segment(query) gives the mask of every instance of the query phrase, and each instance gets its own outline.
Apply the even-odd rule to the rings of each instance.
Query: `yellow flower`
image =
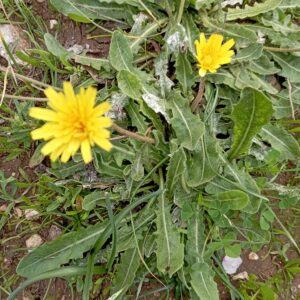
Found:
[[[207,72],[215,73],[216,71],[221,65],[229,63],[231,60],[231,56],[234,55],[234,51],[229,49],[236,43],[231,39],[222,45],[223,36],[218,34],[212,34],[207,42],[204,33],[200,33],[200,41],[196,40],[195,42],[198,64],[200,69],[198,74],[203,78]]]
[[[56,161],[61,155],[61,162],[67,162],[76,152],[80,147],[82,156],[85,163],[92,161],[92,157],[91,146],[97,145],[107,151],[111,151],[112,145],[109,140],[110,132],[106,129],[112,125],[111,118],[103,116],[105,112],[109,111],[111,107],[108,102],[103,102],[95,107],[96,89],[92,87],[88,87],[87,89],[81,88],[78,94],[75,95],[73,88],[70,82],[63,82],[64,93],[57,92],[51,87],[47,88],[44,92],[49,100],[48,105],[51,109],[36,107],[31,108],[28,114],[32,117],[47,122],[43,126],[31,132],[32,140],[44,139],[48,141],[41,150],[42,154],[49,155],[51,160]]]

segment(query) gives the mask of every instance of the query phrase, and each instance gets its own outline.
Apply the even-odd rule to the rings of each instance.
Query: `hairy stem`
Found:
[[[155,140],[149,137],[145,136],[143,136],[134,132],[130,131],[119,126],[114,123],[112,125],[112,129],[113,129],[123,135],[125,135],[134,139],[144,142],[152,144],[155,144]]]
[[[201,77],[200,80],[199,88],[198,91],[197,95],[193,101],[191,106],[192,112],[195,112],[202,100],[204,92],[205,86],[205,77]]]

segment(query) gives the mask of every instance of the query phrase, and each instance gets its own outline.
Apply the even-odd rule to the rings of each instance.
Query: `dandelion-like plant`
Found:
[[[51,86],[44,91],[48,99],[48,105],[50,109],[46,108],[34,107],[30,109],[29,114],[33,118],[45,121],[47,122],[41,127],[32,131],[31,134],[33,140],[43,139],[48,142],[41,149],[42,155],[50,155],[50,160],[55,161],[60,157],[62,162],[67,162],[80,148],[84,162],[88,163],[92,161],[92,154],[91,147],[97,145],[106,151],[111,151],[112,145],[109,140],[110,131],[106,129],[112,125],[112,121],[109,117],[105,117],[104,114],[109,111],[111,107],[108,102],[104,102],[96,106],[95,105],[96,94],[97,92],[95,88],[89,86],[87,89],[81,88],[78,94],[75,94],[72,86],[70,82],[64,82],[63,86],[64,92],[56,92]]]
[[[207,41],[203,32],[200,35],[200,40],[196,40],[195,43],[197,60],[199,68],[200,81],[199,90],[197,95],[193,102],[191,107],[194,112],[200,104],[204,92],[204,88],[205,82],[204,77],[207,72],[214,73],[223,65],[231,62],[231,58],[234,54],[234,50],[230,50],[233,46],[235,42],[233,39],[228,40],[227,42],[222,45],[223,40],[223,36],[219,34],[212,34]]]
[[[200,33],[200,41],[196,40],[195,42],[197,58],[198,63],[199,67],[199,74],[202,78],[208,72],[215,73],[220,66],[231,62],[231,58],[234,54],[234,50],[230,50],[235,43],[233,39],[228,40],[225,44],[222,45],[223,40],[223,36],[218,34],[212,34],[207,42],[206,39],[204,33]]]

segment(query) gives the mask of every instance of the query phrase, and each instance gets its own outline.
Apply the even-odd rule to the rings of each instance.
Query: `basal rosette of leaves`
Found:
[[[281,52],[278,48],[299,48],[300,31],[290,21],[300,6],[282,1],[267,0],[252,7],[219,9],[221,1],[162,1],[160,5],[155,1],[120,0],[110,1],[89,0],[87,5],[80,1],[52,1],[52,6],[65,15],[82,22],[114,21],[120,28],[111,32],[111,41],[108,58],[100,58],[68,52],[49,33],[44,36],[45,44],[53,59],[71,74],[75,68],[88,66],[100,78],[106,80],[106,85],[98,87],[97,102],[109,101],[112,107],[109,117],[118,125],[154,139],[156,144],[145,143],[113,133],[111,137],[113,146],[109,153],[93,147],[93,161],[87,168],[80,155],[76,155],[66,164],[54,162],[50,170],[62,194],[68,191],[69,200],[64,203],[65,210],[74,208],[75,199],[81,198],[81,209],[75,213],[81,218],[78,227],[41,246],[22,259],[16,272],[32,281],[48,274],[48,278],[58,270],[71,266],[82,267],[79,281],[83,292],[83,299],[88,299],[93,283],[93,274],[109,274],[111,278],[110,296],[114,299],[129,299],[130,295],[137,295],[138,284],[148,280],[159,282],[166,289],[187,295],[191,299],[219,299],[216,278],[222,278],[238,298],[241,294],[229,283],[220,262],[225,254],[232,257],[239,256],[242,249],[258,250],[270,240],[270,227],[275,216],[270,206],[267,191],[275,191],[271,180],[288,161],[300,158],[299,142],[279,123],[281,119],[294,116],[300,104],[300,52],[286,50]],[[207,73],[203,98],[196,113],[192,113],[191,104],[196,96],[200,79],[194,43],[201,31],[208,37],[214,33],[222,34],[224,40],[235,39],[234,56],[214,73]],[[62,204],[60,195],[48,209],[54,211]],[[96,85],[95,80],[87,74],[89,83]],[[288,197],[289,192],[280,191]],[[101,273],[96,266],[102,266]],[[94,179],[87,177],[93,173]],[[292,17],[283,17],[283,13]]]

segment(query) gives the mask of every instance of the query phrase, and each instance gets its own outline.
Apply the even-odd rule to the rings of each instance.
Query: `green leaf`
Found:
[[[139,100],[142,96],[142,86],[139,79],[131,72],[127,70],[121,70],[118,74],[117,76],[118,86],[123,93],[133,99]]]
[[[194,43],[196,39],[199,39],[199,30],[197,26],[194,21],[192,14],[185,14],[187,15],[183,18],[183,22],[186,33],[188,40],[188,44],[190,52],[194,55],[196,54]]]
[[[251,61],[257,59],[262,56],[263,50],[263,45],[258,43],[252,43],[254,44],[250,44],[250,46],[246,47],[237,52],[237,54],[233,57],[232,61],[233,63],[237,62],[246,61]]]
[[[219,295],[217,285],[213,278],[212,273],[212,271],[207,263],[197,263],[192,266],[191,277],[191,284],[193,289],[199,298],[199,299],[204,300],[219,300]]]
[[[124,70],[130,71],[133,70],[133,55],[131,51],[127,40],[123,34],[119,31],[114,31],[111,41],[109,52],[109,60],[111,64],[115,69],[119,71]]]
[[[122,292],[118,295],[118,299],[120,299],[119,296],[124,295],[124,294],[132,284],[135,278],[135,275],[138,268],[140,264],[140,258],[139,256],[137,247],[134,247],[134,248],[127,250],[121,255],[121,259],[119,264],[116,266],[116,270],[117,270],[113,278],[114,278],[112,287],[111,292],[112,294],[116,293],[121,290]]]
[[[275,126],[269,124],[263,127],[261,133],[260,132],[261,137],[272,145],[272,148],[280,152],[282,158],[286,159],[287,160],[294,160],[300,156],[300,148],[299,144],[294,137],[285,130],[285,129]]]
[[[203,217],[203,212],[199,210],[198,206],[197,208],[193,208],[194,214],[189,220],[188,223],[187,231],[186,254],[186,259],[191,266],[196,263],[203,261],[203,251],[206,237],[204,233],[204,229],[205,227]]]
[[[82,208],[87,211],[89,211],[95,208],[97,204],[98,205],[101,205],[99,206],[105,207],[105,201],[107,192],[103,191],[95,191],[91,193],[90,193],[84,197],[82,205]]]
[[[207,16],[203,14],[202,19],[204,26],[212,30],[212,29],[217,32],[221,32],[231,37],[232,37],[238,41],[244,42],[248,42],[256,43],[257,41],[257,37],[255,31],[249,29],[244,26],[236,26],[236,24],[224,24],[224,22],[220,23],[215,22]]]
[[[142,160],[144,155],[143,151],[139,151],[136,155],[136,156],[133,162],[131,170],[131,178],[135,181],[139,181],[143,179],[144,175],[144,169],[143,162]]]
[[[113,3],[102,3],[96,0],[51,0],[51,4],[61,13],[67,16],[76,21],[87,23],[89,23],[93,20],[98,19],[119,22],[122,20],[129,18],[132,14],[132,10],[128,6],[120,5]]]
[[[296,8],[300,7],[300,2],[297,0],[283,0],[279,6],[280,9],[289,9]]]
[[[239,19],[243,19],[256,16],[263,13],[274,10],[275,8],[279,6],[282,1],[283,0],[265,0],[265,1],[261,3],[255,2],[253,6],[245,5],[244,9],[239,7],[233,8],[229,8],[226,17],[227,15],[227,20],[231,21],[234,20]]]
[[[279,72],[280,70],[280,69],[275,67],[273,62],[265,55],[264,55],[259,58],[259,59],[254,61],[250,61],[248,68],[249,69],[254,72],[261,75],[273,75]]]
[[[300,68],[298,67],[300,64],[300,57],[294,57],[291,55],[285,54],[281,54],[272,52],[272,55],[274,59],[281,67],[282,68],[279,74],[284,77],[288,78],[291,82],[300,83]]]
[[[184,244],[180,240],[180,235],[176,228],[176,226],[172,223],[170,211],[170,206],[166,203],[167,201],[165,198],[165,193],[163,193],[159,200],[159,206],[157,212],[156,227],[157,225],[156,238],[157,248],[156,252],[157,262],[157,269],[164,274],[169,274],[170,277],[183,266],[184,258]]]
[[[109,71],[111,69],[108,59],[90,57],[82,55],[72,55],[72,59],[77,63],[82,65],[89,66],[98,71],[104,69],[105,71]]]
[[[241,210],[245,208],[248,204],[249,203],[249,199],[248,195],[244,192],[239,190],[228,190],[230,191],[221,192],[216,194],[211,197],[203,197],[203,201],[202,199],[204,205],[210,208],[214,208],[219,210],[223,213],[225,213],[229,210]]]
[[[44,36],[44,40],[47,48],[50,53],[59,58],[63,57],[70,56],[70,53],[56,40],[54,36],[49,33],[45,33]]]
[[[242,210],[250,214],[257,213],[262,201],[269,201],[266,197],[260,194],[260,190],[257,185],[254,179],[248,173],[243,170],[239,170],[234,163],[229,163],[224,157],[220,155],[220,157],[225,165],[224,171],[225,175],[223,176],[220,175],[208,183],[207,183],[205,187],[205,191],[209,194],[216,194],[225,191],[229,191],[238,189],[245,192],[249,197],[250,201],[246,207]]]
[[[191,64],[187,58],[187,54],[179,53],[176,59],[176,77],[180,84],[181,84],[183,91],[184,94],[188,94],[187,93],[195,82],[195,76],[193,75],[193,71],[191,65]]]
[[[139,105],[138,105],[132,101],[131,100],[127,106],[126,105],[126,110],[130,118],[132,126],[135,126],[138,130],[140,133],[144,134],[146,131],[148,127],[148,123],[147,125],[144,115],[140,113],[139,109]]]
[[[186,169],[186,156],[184,151],[182,147],[181,147],[171,154],[171,156],[169,164],[167,168],[166,183],[166,187],[168,191],[169,195],[172,195],[175,187],[178,182],[181,178]]]
[[[35,150],[31,158],[30,157],[29,166],[31,168],[33,168],[40,164],[44,159],[45,157],[41,152],[41,148],[45,145],[42,143],[40,144],[39,144],[37,148]]]
[[[192,187],[196,187],[209,181],[217,175],[220,166],[219,155],[217,149],[217,143],[215,139],[207,131],[204,136],[202,136],[194,152],[191,154],[187,164],[187,174],[188,178],[186,180],[188,186]]]
[[[27,277],[32,277],[37,274],[55,269],[66,263],[71,259],[81,258],[83,253],[91,249],[99,236],[105,229],[106,223],[100,223],[102,224],[97,224],[86,229],[83,229],[65,234],[53,241],[44,244],[33,251],[22,259],[17,268],[17,273],[22,276]]]
[[[262,127],[268,123],[272,116],[273,110],[271,102],[269,98],[262,93],[254,89],[250,88],[245,88],[241,94],[241,99],[239,103],[235,106],[233,111],[232,116],[234,123],[234,141],[232,146],[228,154],[229,161],[230,160],[243,154],[247,153],[251,145],[253,137],[260,131]]]
[[[170,97],[170,107],[174,116],[171,120],[172,125],[177,137],[179,143],[185,148],[189,150],[194,150],[201,137],[204,133],[204,125],[202,121],[198,117],[192,113],[190,108],[186,99],[181,96],[180,94],[175,92]]]
[[[239,257],[241,253],[241,244],[236,244],[232,245],[226,245],[225,248],[225,254],[230,257]]]
[[[65,234],[57,238],[56,240],[46,243],[32,251],[29,255],[25,256],[20,262],[17,268],[17,273],[22,276],[27,277],[32,277],[37,274],[58,268],[62,265],[67,263],[72,259],[82,258],[83,253],[91,249],[100,236],[104,242],[108,239],[111,234],[112,230],[111,224],[108,222],[104,222],[92,226]],[[144,202],[154,197],[157,197],[158,191],[139,198],[123,209],[115,218],[115,223],[117,228],[119,227],[122,220],[132,209]]]

